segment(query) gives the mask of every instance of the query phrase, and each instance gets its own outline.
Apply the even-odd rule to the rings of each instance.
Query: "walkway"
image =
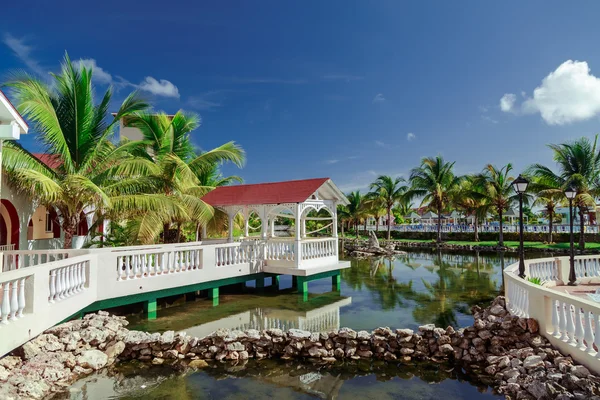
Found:
[[[150,319],[156,315],[156,299],[207,289],[214,305],[218,305],[219,287],[255,279],[257,287],[264,286],[264,278],[286,274],[295,276],[299,293],[307,297],[308,281],[331,276],[334,289],[339,290],[339,270],[350,267],[350,262],[338,261],[337,238],[307,239],[298,242],[281,240],[276,239],[244,241],[235,243],[208,242],[83,250],[27,251],[4,252],[4,267],[0,277],[0,357],[54,325],[79,313],[129,304],[145,302]],[[270,268],[276,268],[278,272],[270,272]]]

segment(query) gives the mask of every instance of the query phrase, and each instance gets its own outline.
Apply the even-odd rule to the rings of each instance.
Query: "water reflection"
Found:
[[[271,398],[284,399],[304,399],[311,398],[334,399],[356,399],[375,398],[379,400],[392,399],[427,399],[439,397],[446,399],[478,399],[501,398],[492,394],[485,383],[472,381],[459,370],[445,364],[401,364],[361,361],[322,366],[270,360],[230,364],[214,364],[205,370],[186,374],[179,374],[166,367],[149,367],[143,364],[133,363],[121,367],[109,375],[105,373],[91,377],[73,386],[70,398],[75,400],[118,399],[179,399],[183,400],[216,398],[223,399]]]
[[[415,251],[393,258],[350,259],[352,267],[342,271],[341,292],[331,292],[331,282],[327,279],[309,282],[309,299],[305,302],[291,289],[259,293],[250,288],[221,295],[219,306],[215,307],[208,301],[198,301],[164,310],[159,310],[158,319],[150,322],[136,316],[129,318],[133,328],[151,331],[186,330],[190,335],[203,336],[219,328],[239,329],[294,328],[319,331],[348,326],[358,330],[371,330],[381,326],[416,328],[420,325],[431,323],[441,326],[461,327],[472,323],[470,308],[474,305],[486,305],[501,292],[503,266],[516,261],[513,256],[491,253],[448,254],[440,252]],[[281,287],[291,286],[291,277],[281,277]]]

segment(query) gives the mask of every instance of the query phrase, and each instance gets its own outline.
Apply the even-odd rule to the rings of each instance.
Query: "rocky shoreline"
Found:
[[[456,330],[451,327],[444,329],[428,325],[422,326],[415,332],[409,329],[376,328],[372,333],[344,328],[332,332],[318,333],[292,329],[288,331],[276,329],[239,331],[219,330],[204,338],[197,338],[169,331],[162,334],[128,330],[126,319],[103,312],[87,315],[84,319],[71,321],[53,328],[24,345],[12,355],[0,359],[0,399],[42,398],[67,390],[71,383],[80,378],[118,362],[137,360],[156,365],[170,365],[176,369],[203,368],[214,362],[237,363],[250,359],[278,358],[288,360],[309,360],[314,362],[335,364],[350,360],[385,360],[398,366],[415,361],[449,363],[464,369],[467,373],[490,383],[494,390],[505,395],[507,399],[600,399],[600,378],[555,349],[539,334],[536,320],[514,317],[506,311],[504,297],[498,297],[487,309],[473,308],[475,322],[472,326]]]

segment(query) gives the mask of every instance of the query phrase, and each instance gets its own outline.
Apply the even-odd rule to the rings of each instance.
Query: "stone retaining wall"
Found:
[[[127,330],[125,318],[112,316],[104,312],[88,315],[82,320],[71,321],[51,329],[23,346],[13,355],[0,360],[0,399],[41,398],[53,392],[63,391],[76,379],[119,361],[139,360],[154,364],[168,364],[178,368],[199,368],[208,366],[212,362],[237,362],[252,358],[310,359],[322,363],[342,363],[346,360],[373,359],[397,363],[399,367],[414,360],[453,363],[474,375],[487,379],[499,393],[504,393],[508,399],[560,399],[575,398],[600,400],[599,378],[557,351],[538,333],[538,325],[535,320],[515,317],[506,312],[504,297],[498,297],[487,309],[473,308],[475,323],[469,327],[456,330],[451,327],[444,329],[428,325],[422,326],[415,332],[409,329],[378,328],[372,332],[354,330],[347,328],[324,333],[314,333],[294,329],[283,331],[278,329],[237,331],[219,330],[204,338],[197,338],[169,331],[162,334]]]

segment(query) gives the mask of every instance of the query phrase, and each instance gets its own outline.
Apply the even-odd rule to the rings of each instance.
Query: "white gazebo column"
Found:
[[[229,228],[228,243],[232,243],[234,240],[233,241],[234,226],[234,222],[235,214],[230,213],[228,214],[229,218]]]
[[[336,204],[333,204],[332,207],[331,211],[332,221],[332,237],[336,239],[334,242],[334,247],[335,255],[338,256],[338,251],[339,241],[337,240],[338,236],[338,227],[337,212],[337,208]]]
[[[207,223],[203,224],[202,225],[202,234],[201,239],[202,241],[207,240]]]
[[[306,238],[306,220],[304,216],[302,216],[301,219],[301,235],[303,239]]]
[[[244,237],[247,238],[249,237],[249,218],[251,213],[252,212],[246,209],[245,208],[244,215],[244,221],[245,219],[244,228]]]
[[[297,202],[295,209],[295,247],[296,251],[295,264],[296,268],[300,267],[302,259],[301,238],[301,219],[302,211],[301,204]]]
[[[275,217],[272,217],[270,220],[270,237],[273,238],[275,237]]]
[[[268,230],[267,232],[268,226],[268,211],[266,207],[265,206],[261,206],[260,213],[259,218],[260,216],[261,224],[261,237],[262,241],[267,239]]]

